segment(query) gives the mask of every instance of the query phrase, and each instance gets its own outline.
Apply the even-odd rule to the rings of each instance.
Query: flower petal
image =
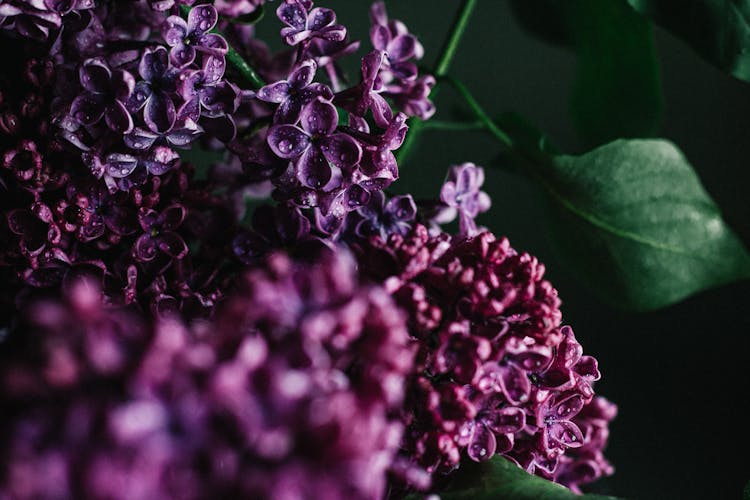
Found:
[[[278,125],[271,127],[268,133],[268,143],[272,151],[278,156],[285,159],[293,159],[299,157],[310,145],[310,138],[304,131],[297,127],[292,125]]]
[[[514,407],[505,407],[488,412],[483,418],[483,422],[491,429],[498,434],[512,434],[520,431],[524,428],[526,423],[525,413],[522,408]]]
[[[328,136],[320,142],[320,149],[327,160],[334,165],[344,170],[349,170],[360,162],[362,154],[362,148],[356,140],[347,134],[339,133]]]
[[[307,20],[307,14],[303,7],[296,3],[288,3],[284,2],[277,8],[276,13],[279,19],[285,24],[297,30],[302,30],[306,28]]]
[[[70,115],[83,125],[88,126],[92,125],[100,121],[105,111],[105,107],[100,97],[95,94],[87,92],[76,97],[71,106]]]
[[[319,148],[315,147],[309,147],[297,161],[296,168],[296,173],[297,177],[303,185],[315,189],[323,189],[329,182],[333,175],[331,167]]]
[[[175,232],[168,231],[160,235],[157,239],[157,245],[159,250],[173,258],[178,259],[184,258],[188,252],[188,248],[184,240]]]
[[[160,92],[154,92],[147,101],[144,110],[144,119],[149,128],[154,132],[163,133],[168,131],[173,127],[176,117],[176,112],[174,104],[172,100],[166,93]]]
[[[110,86],[110,82],[112,74],[105,61],[99,58],[94,59],[90,59],[84,62],[79,71],[80,82],[84,89],[90,92],[100,93],[104,93],[108,91]]]
[[[289,96],[290,84],[286,81],[282,80],[265,86],[258,90],[257,95],[258,99],[268,102],[276,103],[280,103],[286,100]]]
[[[467,448],[467,453],[471,459],[478,462],[487,460],[494,456],[497,446],[495,435],[484,425],[482,423],[475,425],[471,440]]]
[[[133,121],[131,115],[120,101],[115,100],[106,108],[105,115],[105,122],[110,129],[121,134],[126,134],[133,130]]]
[[[290,85],[295,88],[300,89],[310,85],[316,73],[317,65],[313,59],[309,59],[302,62],[290,75],[288,80]]]
[[[218,20],[218,15],[214,6],[210,5],[198,5],[189,11],[187,23],[189,31],[199,34],[202,34],[209,31],[214,28]]]
[[[139,66],[139,73],[143,79],[150,82],[158,79],[166,72],[169,66],[168,61],[168,55],[167,51],[164,47],[160,46],[155,49],[147,49],[141,59]]]
[[[179,68],[184,68],[190,65],[195,60],[196,54],[195,48],[191,45],[187,45],[180,43],[170,49],[170,59],[175,66]]]
[[[138,159],[132,155],[116,153],[113,153],[107,156],[105,169],[107,174],[115,178],[123,178],[128,176],[135,170],[138,165]]]
[[[531,387],[530,382],[524,371],[512,365],[509,365],[501,368],[500,384],[503,392],[510,402],[516,404],[524,402],[528,400]]]
[[[333,104],[320,98],[318,98],[313,101],[304,107],[300,116],[300,122],[302,127],[308,134],[313,135],[327,136],[334,131],[338,123],[338,114]]]
[[[183,41],[186,37],[188,32],[188,25],[180,16],[169,16],[162,25],[162,35],[166,43],[172,47],[183,43]]]

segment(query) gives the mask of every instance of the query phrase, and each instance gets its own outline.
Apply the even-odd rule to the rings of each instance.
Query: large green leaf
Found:
[[[570,0],[566,2],[568,26],[578,54],[578,66],[571,97],[571,114],[580,133],[589,146],[600,145],[618,138],[652,137],[657,134],[661,122],[662,96],[659,68],[653,44],[651,24],[642,16],[636,13],[620,0]]]
[[[704,189],[688,161],[674,145],[664,140],[618,140],[580,156],[558,156],[545,160],[537,153],[534,161],[525,161],[524,167],[549,195],[549,233],[553,241],[553,247],[577,275],[608,301],[624,308],[639,310],[649,310],[669,305],[699,291],[750,276],[750,257],[742,244],[722,219],[718,208]]]
[[[597,495],[576,495],[566,488],[541,478],[529,474],[510,461],[501,457],[496,457],[486,462],[465,464],[454,474],[454,478],[447,491],[440,493],[440,499],[445,500],[500,500],[605,500],[614,498]]]
[[[654,19],[656,23],[684,40],[705,58],[718,67],[740,79],[750,82],[750,0],[626,0],[634,9]]]
[[[657,133],[661,120],[662,98],[659,68],[653,44],[652,28],[648,19],[633,11],[624,0],[512,0],[513,11],[523,27],[539,38],[574,48],[578,56],[577,70],[570,101],[572,118],[588,146],[596,146],[618,138],[652,137]]]

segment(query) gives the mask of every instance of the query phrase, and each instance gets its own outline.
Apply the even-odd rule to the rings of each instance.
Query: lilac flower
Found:
[[[600,377],[594,359],[584,355],[570,328],[561,326],[560,301],[554,288],[543,279],[544,267],[530,255],[517,253],[504,238],[498,239],[488,231],[471,236],[450,237],[444,233],[430,234],[424,226],[416,224],[413,228],[357,241],[355,247],[362,273],[385,284],[399,305],[409,313],[409,330],[420,346],[417,357],[420,361],[408,388],[407,429],[402,447],[402,460],[394,471],[406,486],[425,488],[420,470],[429,474],[446,473],[460,466],[462,455],[479,462],[499,453],[517,462],[528,471],[552,479],[559,463],[570,485],[590,481],[608,472],[601,454],[606,439],[593,439],[594,431],[586,435],[575,419],[594,401],[592,382]],[[448,189],[448,193],[478,193],[476,166],[453,170],[453,187],[463,183],[477,189]],[[457,182],[459,172],[471,173],[471,181]],[[586,448],[586,454],[575,455],[577,450]]]
[[[335,41],[342,41],[346,36],[346,28],[335,24],[336,16],[332,10],[318,7],[310,10],[311,2],[307,4],[298,0],[285,0],[277,9],[276,13],[280,20],[288,26],[281,29],[281,35],[286,43],[293,46],[303,42],[318,38]]]
[[[397,108],[401,110],[409,116],[415,116],[423,120],[431,118],[436,109],[434,105],[429,99],[429,95],[435,84],[435,78],[431,75],[424,75],[412,81],[406,80],[386,85],[383,90],[383,94],[391,98]]]
[[[22,36],[41,41],[48,39],[51,33],[62,26],[64,17],[71,12],[90,10],[96,6],[94,0],[4,0],[0,7],[0,28],[14,30]]]
[[[162,12],[170,9],[176,5],[193,5],[195,2],[195,0],[147,0],[149,5],[153,10]]]
[[[484,192],[480,190],[484,180],[484,170],[471,163],[467,163],[451,167],[440,194],[440,199],[444,204],[458,212],[459,220],[460,234],[473,237],[477,232],[477,227],[474,220],[477,215],[488,210],[491,202],[489,196]]]
[[[180,94],[185,101],[178,114],[182,117],[187,117],[196,122],[200,119],[201,112],[207,116],[214,117],[232,113],[237,109],[240,93],[237,87],[223,79],[225,64],[224,59],[211,56],[205,59],[203,69],[183,71],[180,75],[178,89]]]
[[[384,189],[399,177],[398,168],[395,156],[392,151],[398,149],[402,144],[408,129],[406,122],[406,114],[398,113],[388,125],[382,135],[374,135],[370,133],[366,121],[362,120],[359,124],[357,130],[351,132],[354,137],[361,141],[364,146],[364,152],[362,161],[360,165],[360,169],[365,178],[360,183],[369,188]]]
[[[86,242],[94,240],[103,236],[109,231],[115,238],[134,233],[137,228],[135,213],[133,209],[127,206],[124,192],[111,193],[100,183],[87,185],[69,185],[66,190],[67,198],[59,201],[54,208],[59,220],[58,224],[65,232],[74,232],[79,241]]]
[[[319,83],[312,83],[318,65],[311,59],[299,64],[286,80],[282,80],[262,87],[257,94],[259,100],[279,104],[274,116],[274,122],[278,124],[296,124],[299,120],[301,112],[304,106],[316,98],[321,97],[329,102],[334,97],[331,91],[326,85]]]
[[[20,237],[19,245],[22,254],[33,257],[38,255],[48,247],[60,244],[62,232],[55,222],[53,212],[47,205],[37,201],[28,209],[17,209],[10,211],[7,215],[7,220],[10,231]]]
[[[254,498],[301,498],[310,493],[334,500],[385,497],[388,468],[397,450],[402,426],[395,417],[402,403],[404,378],[413,360],[403,316],[383,289],[358,284],[353,262],[344,254],[326,253],[311,264],[300,264],[279,253],[237,279],[235,295],[227,299],[216,318],[188,326],[175,317],[150,322],[131,311],[106,306],[94,281],[77,281],[63,299],[34,300],[23,312],[24,331],[13,339],[21,348],[12,356],[0,351],[0,403],[5,410],[0,491],[12,497],[52,496],[71,497],[77,492],[118,500],[129,498],[204,498],[212,496]]]
[[[204,129],[191,119],[186,117],[185,119],[176,121],[174,127],[168,131],[163,133],[159,133],[139,127],[135,127],[130,133],[125,135],[123,139],[124,143],[130,148],[137,151],[146,151],[151,149],[154,145],[161,146],[173,146],[182,148],[186,148],[199,137],[202,135]]]
[[[212,5],[198,5],[189,11],[187,22],[179,16],[171,16],[167,18],[162,29],[163,38],[170,47],[170,57],[173,64],[178,68],[182,68],[191,64],[195,60],[196,50],[214,57],[223,57],[229,49],[226,40],[220,35],[209,32],[216,26],[218,19],[216,8]]]
[[[123,70],[112,71],[103,59],[98,58],[85,60],[79,71],[81,85],[86,90],[74,100],[71,106],[70,114],[83,125],[90,126],[96,124],[103,116],[108,127],[117,133],[125,134],[131,131],[133,127],[133,120],[125,106],[132,94],[135,84],[135,80],[131,74]]]
[[[422,59],[424,52],[423,47],[415,37],[409,33],[405,25],[399,21],[395,20],[389,22],[384,2],[378,1],[371,6],[370,17],[373,25],[370,31],[370,37],[373,47],[377,50],[385,52],[388,64],[380,73],[384,81],[388,83],[395,78],[402,80],[414,80],[417,76],[417,66],[411,59]]]
[[[340,183],[340,171],[350,169],[359,163],[362,153],[360,145],[349,135],[335,132],[338,121],[338,114],[335,107],[329,102],[319,97],[303,108],[300,118],[301,128],[294,125],[274,125],[268,132],[268,143],[275,154],[282,158],[294,161],[294,173],[302,184],[311,188],[326,190]]]
[[[138,214],[138,221],[144,233],[136,241],[133,248],[134,256],[137,260],[145,262],[153,260],[157,255],[159,251],[176,260],[182,259],[187,254],[188,249],[183,239],[175,231],[182,223],[185,218],[186,212],[185,208],[179,205],[173,205],[166,208],[160,213],[150,209],[141,209]]]
[[[393,113],[388,103],[380,94],[383,89],[383,83],[379,78],[379,71],[385,60],[385,54],[381,51],[372,51],[365,56],[362,61],[362,81],[358,86],[347,89],[337,94],[334,102],[359,117],[364,117],[368,109],[372,110],[373,118],[378,126],[384,128],[390,124],[393,118]]]
[[[411,195],[396,196],[387,201],[383,191],[378,191],[371,194],[369,202],[355,211],[361,218],[354,230],[356,235],[360,237],[367,237],[377,234],[385,240],[391,234],[399,234],[404,235],[410,230],[415,220],[417,210],[416,205]]]
[[[137,83],[129,104],[132,111],[144,110],[143,116],[146,123],[152,132],[163,133],[168,131],[173,127],[176,117],[176,111],[172,96],[175,91],[179,72],[176,68],[170,67],[168,59],[168,53],[164,47],[158,47],[154,49],[147,49],[141,59],[139,65],[139,74],[144,80]]]

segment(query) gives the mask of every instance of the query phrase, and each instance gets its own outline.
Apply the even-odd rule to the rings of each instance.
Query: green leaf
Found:
[[[663,105],[659,67],[653,43],[652,28],[648,19],[633,11],[624,0],[512,0],[512,7],[517,19],[528,32],[544,40],[573,48],[578,56],[577,70],[570,100],[571,115],[582,137],[589,146],[600,145],[618,138],[653,137],[659,129]]]
[[[718,208],[704,189],[688,161],[674,145],[664,140],[618,140],[580,156],[560,156],[527,162],[525,166],[531,177],[544,187],[549,199],[549,234],[560,257],[568,263],[572,271],[609,302],[623,308],[645,311],[669,305],[700,291],[750,276],[750,257],[742,244],[722,219]]]
[[[574,41],[578,57],[578,66],[571,97],[571,113],[578,130],[589,146],[600,145],[618,138],[652,137],[657,134],[661,122],[662,98],[659,68],[653,44],[652,28],[647,19],[636,13],[620,0],[569,0],[566,4],[568,28]]]
[[[566,488],[539,477],[531,475],[507,459],[498,456],[488,461],[481,463],[467,463],[462,465],[460,469],[453,474],[454,479],[445,491],[440,493],[440,499],[445,500],[497,500],[501,499],[508,500],[605,500],[615,498],[597,495],[576,495]]]
[[[716,66],[742,80],[750,81],[750,0],[626,0],[635,10],[650,17],[658,24],[676,36],[684,40],[706,59]]]

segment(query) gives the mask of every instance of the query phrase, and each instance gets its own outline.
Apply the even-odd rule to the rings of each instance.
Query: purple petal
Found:
[[[134,171],[138,164],[138,159],[131,155],[116,153],[114,153],[107,156],[106,167],[107,174],[115,178],[123,178],[129,176]]]
[[[206,134],[224,143],[228,143],[234,140],[237,131],[235,123],[231,115],[221,115],[216,117],[204,116],[201,121],[204,130]]]
[[[337,133],[329,136],[320,141],[320,147],[322,152],[326,159],[334,165],[344,170],[350,169],[359,163],[362,155],[362,151],[361,147],[357,141],[349,135],[341,133]]]
[[[138,221],[140,225],[144,232],[150,233],[152,229],[157,223],[161,214],[152,209],[141,208],[138,213]]]
[[[393,39],[392,41],[385,50],[388,54],[388,58],[392,61],[403,61],[417,56],[419,43],[413,35],[407,34],[402,34]]]
[[[322,29],[318,31],[315,31],[315,36],[323,39],[329,41],[339,42],[343,41],[346,37],[347,31],[345,27],[341,25],[334,25]]]
[[[187,19],[188,30],[198,34],[202,34],[209,31],[214,28],[218,20],[218,15],[216,9],[211,5],[199,5],[191,9]]]
[[[380,95],[375,93],[370,93],[371,103],[371,107],[373,114],[373,119],[378,126],[386,129],[393,119],[393,112],[387,101]]]
[[[180,156],[170,148],[163,146],[158,146],[155,150],[150,158],[143,160],[143,164],[149,172],[154,175],[162,175],[173,168]]]
[[[512,434],[518,432],[524,428],[526,424],[525,413],[523,409],[515,407],[508,407],[490,411],[483,419],[484,423],[495,432],[499,434]]]
[[[554,423],[547,428],[547,432],[545,434],[552,443],[552,447],[557,447],[560,445],[567,448],[577,448],[583,446],[583,436],[581,430],[573,422],[567,421],[560,421]]]
[[[309,85],[312,81],[315,75],[317,65],[313,59],[309,59],[302,62],[291,74],[288,80],[290,85],[298,89],[301,89]]]
[[[400,196],[396,196],[389,200],[386,205],[384,210],[391,215],[394,220],[399,221],[411,221],[415,219],[417,211],[416,205],[411,195],[402,195]]]
[[[306,28],[307,18],[307,13],[301,6],[296,3],[288,3],[284,2],[278,7],[276,12],[279,19],[285,24],[297,30],[302,30]]]
[[[268,102],[280,103],[286,100],[289,94],[290,86],[288,82],[282,80],[282,81],[267,85],[258,90],[257,95],[258,99]]]
[[[328,162],[321,152],[318,147],[309,147],[300,157],[297,162],[297,178],[306,186],[315,189],[323,189],[329,182],[333,175],[331,168]]]
[[[170,53],[170,58],[174,65],[179,68],[183,68],[191,64],[195,60],[196,54],[195,48],[191,45],[187,45],[180,43],[171,48]]]
[[[202,69],[205,75],[205,79],[206,83],[213,84],[218,83],[224,75],[226,66],[226,61],[224,57],[209,56],[204,58],[203,68]]]
[[[116,99],[122,102],[127,102],[132,94],[135,87],[135,79],[129,72],[122,70],[116,70],[112,76],[111,85]]]
[[[310,146],[310,138],[304,131],[293,125],[279,125],[271,127],[268,133],[268,143],[272,151],[278,156],[285,159],[293,159],[298,157]]]
[[[222,36],[214,33],[209,33],[201,37],[196,45],[196,49],[204,53],[209,54],[215,57],[220,57],[228,52],[228,43]]]
[[[171,205],[163,210],[159,216],[159,220],[164,230],[173,230],[179,227],[185,219],[186,211],[184,207],[180,205]]]
[[[129,148],[141,151],[149,149],[160,135],[154,133],[149,130],[141,128],[134,128],[129,134],[125,135],[123,139],[125,143]]]
[[[334,105],[329,102],[319,98],[304,106],[300,118],[302,127],[308,134],[324,136],[331,134],[336,128],[338,121],[338,114]]]
[[[70,113],[72,117],[85,126],[90,126],[100,121],[105,111],[105,107],[101,99],[94,94],[90,93],[85,93],[78,96],[72,103]]]
[[[162,26],[162,34],[165,41],[169,46],[181,45],[186,37],[188,32],[188,27],[186,22],[179,16],[169,16]]]
[[[490,459],[495,453],[497,445],[496,439],[493,433],[483,424],[478,424],[474,426],[474,431],[467,449],[467,453],[471,459],[478,462]]]
[[[169,66],[168,61],[168,54],[166,49],[160,46],[155,49],[147,49],[141,59],[139,66],[139,73],[143,79],[150,82],[159,79],[167,70]]]
[[[147,101],[144,110],[144,120],[151,130],[155,132],[162,133],[169,131],[174,124],[176,117],[176,112],[174,104],[170,97],[166,94],[162,92],[155,92]]]
[[[90,59],[84,62],[79,71],[80,82],[86,91],[97,93],[103,93],[109,90],[112,73],[104,61],[98,58],[96,59]]]
[[[584,405],[584,399],[578,394],[573,394],[556,403],[553,408],[552,417],[557,420],[568,420],[580,412]]]
[[[149,261],[154,259],[157,253],[157,242],[147,234],[142,234],[136,241],[134,248],[135,258],[140,261]]]
[[[160,235],[157,239],[159,250],[173,258],[178,259],[184,258],[188,252],[188,248],[184,240],[176,233],[169,231]]]
[[[503,392],[510,402],[517,404],[527,401],[531,389],[530,382],[524,371],[512,365],[502,367],[500,381]]]
[[[335,22],[336,18],[334,11],[330,9],[317,7],[310,11],[307,17],[307,28],[312,31],[316,31],[321,30]]]
[[[575,372],[582,376],[590,380],[595,381],[601,379],[601,374],[598,368],[598,362],[594,357],[590,356],[582,356],[579,361],[574,367]]]
[[[121,134],[128,134],[133,128],[133,121],[131,115],[120,101],[115,100],[112,104],[108,106],[105,112],[105,122],[110,129]]]
[[[391,36],[390,31],[386,26],[382,25],[374,25],[370,30],[370,38],[373,46],[376,50],[381,51],[387,51],[387,47],[391,40]]]
[[[144,81],[136,83],[132,94],[126,104],[126,105],[131,112],[135,112],[139,110],[144,106],[148,99],[153,93],[148,83]]]

